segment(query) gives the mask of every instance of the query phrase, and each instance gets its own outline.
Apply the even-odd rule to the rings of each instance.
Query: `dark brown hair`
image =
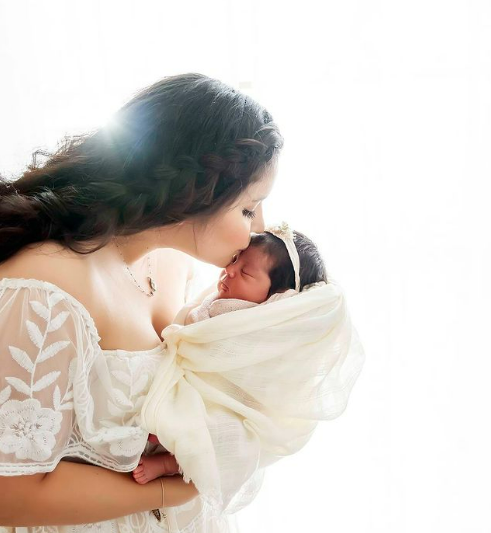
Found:
[[[90,253],[104,246],[115,235],[129,235],[151,228],[176,223],[195,216],[208,216],[233,203],[247,186],[261,178],[265,170],[274,163],[283,144],[283,139],[270,114],[256,102],[228,85],[200,74],[192,73],[165,78],[140,92],[117,112],[111,124],[92,133],[65,139],[65,143],[40,166],[35,159],[40,152],[34,152],[33,162],[22,176],[13,182],[0,177],[0,262],[4,261],[27,244],[52,239],[79,253]]]
[[[271,258],[271,264],[269,275],[271,282],[271,286],[267,298],[276,293],[295,288],[295,275],[293,265],[284,242],[273,234],[268,232],[264,232],[259,234],[252,234],[250,245],[260,247]],[[298,253],[300,262],[300,291],[307,285],[322,281],[327,282],[328,280],[325,264],[316,245],[307,237],[298,231],[294,231],[294,243]]]

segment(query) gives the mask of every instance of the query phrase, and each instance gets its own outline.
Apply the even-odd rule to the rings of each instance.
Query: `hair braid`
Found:
[[[278,156],[284,142],[269,113],[253,100],[219,81],[199,74],[192,73],[166,78],[141,91],[117,112],[112,125],[89,134],[66,139],[53,156],[40,151],[34,153],[33,162],[19,179],[12,183],[0,177],[0,262],[5,260],[28,243],[53,239],[80,253],[89,253],[102,247],[115,235],[137,233],[148,229],[178,222],[194,216],[210,216],[234,202],[247,186],[261,178],[265,170]],[[37,154],[48,155],[48,160],[42,165],[37,162]]]

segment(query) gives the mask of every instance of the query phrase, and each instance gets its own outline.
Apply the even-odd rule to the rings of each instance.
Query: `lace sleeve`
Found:
[[[0,286],[0,475],[9,476],[49,472],[53,470],[63,456],[69,454],[68,445],[75,422],[73,381],[81,365],[90,365],[92,354],[89,329],[85,319],[60,292],[50,291],[40,286],[23,286],[18,279],[6,284],[4,280]]]

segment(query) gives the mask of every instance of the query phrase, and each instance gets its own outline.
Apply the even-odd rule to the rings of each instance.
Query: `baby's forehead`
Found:
[[[242,260],[255,267],[262,270],[269,271],[270,263],[272,259],[270,255],[266,249],[263,246],[251,245],[241,253]]]

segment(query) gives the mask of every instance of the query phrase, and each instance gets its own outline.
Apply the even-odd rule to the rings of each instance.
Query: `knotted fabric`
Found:
[[[241,507],[241,489],[265,467],[281,458],[297,452],[308,442],[319,421],[332,419],[344,412],[350,392],[363,365],[364,354],[356,332],[350,321],[343,292],[337,284],[321,282],[301,292],[274,298],[266,303],[218,315],[184,326],[188,314],[202,303],[209,301],[214,288],[210,288],[181,310],[174,323],[163,330],[162,335],[167,345],[163,358],[142,408],[142,423],[145,430],[157,435],[162,445],[175,456],[186,481],[192,480],[203,498],[223,512],[232,512]]]

